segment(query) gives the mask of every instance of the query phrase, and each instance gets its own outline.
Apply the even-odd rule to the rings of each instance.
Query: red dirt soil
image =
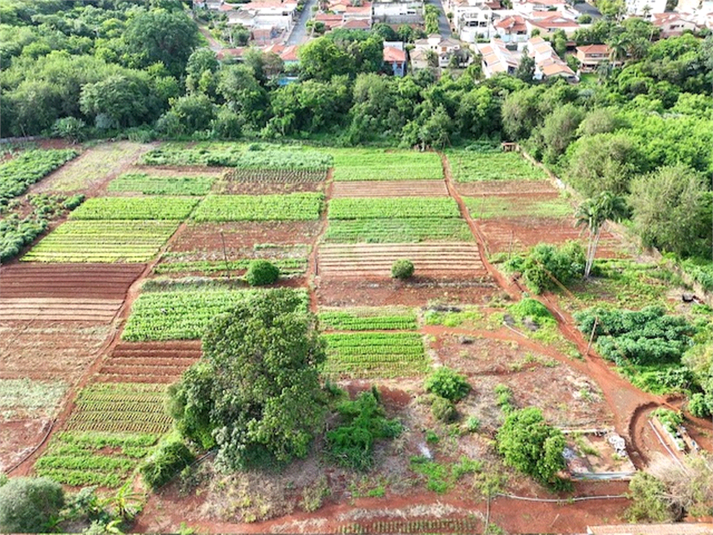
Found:
[[[556,198],[559,194],[559,190],[548,180],[527,181],[521,180],[511,181],[504,180],[500,181],[484,181],[465,183],[457,182],[453,185],[460,195],[467,196],[498,195],[511,195],[518,196],[532,194],[549,194]]]
[[[448,192],[444,182],[440,180],[422,180],[418,181],[386,181],[364,182],[358,181],[352,182],[348,181],[334,182],[333,197],[393,197],[416,196],[428,197],[431,196],[447,196]]]
[[[96,382],[171,383],[176,382],[187,368],[201,358],[201,341],[176,341],[169,342],[128,343],[122,342],[115,346],[107,359],[103,363],[96,378]]]

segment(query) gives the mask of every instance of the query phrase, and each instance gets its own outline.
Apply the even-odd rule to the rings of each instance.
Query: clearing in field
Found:
[[[109,263],[116,262],[141,263],[152,259],[180,225],[178,221],[68,221],[60,226],[36,245],[32,250],[21,258],[22,261],[49,262],[105,262]]]
[[[406,307],[367,307],[345,308],[330,308],[326,307],[320,309],[318,316],[321,329],[333,331],[359,331],[382,330],[416,330],[418,326],[416,313],[414,309]]]
[[[387,378],[420,376],[430,368],[426,358],[421,335],[414,333],[360,333],[356,334],[328,334],[322,335],[327,345],[327,360],[323,371],[330,376],[357,378]]]
[[[345,197],[353,198],[358,197],[403,197],[414,196],[419,197],[448,196],[448,191],[444,181],[430,180],[404,180],[400,181],[367,182],[363,181],[348,182],[348,181],[335,182],[333,187],[332,198]]]
[[[110,323],[123,303],[123,299],[59,298],[31,298],[0,298],[0,322],[11,321],[68,321],[94,323]]]
[[[323,195],[319,193],[294,193],[287,195],[264,195],[260,196],[240,195],[212,195],[207,197],[198,207],[193,215],[193,219],[198,222],[257,221],[272,221],[313,220],[319,218],[323,204]]]
[[[237,290],[215,287],[199,288],[191,286],[187,288],[165,291],[145,292],[141,294],[132,306],[132,311],[122,336],[125,341],[196,340],[201,338],[213,318],[258,293],[271,290]],[[304,297],[306,307],[307,299],[305,291],[298,290]]]
[[[193,209],[199,201],[193,198],[187,197],[155,196],[147,196],[145,197],[105,197],[89,199],[71,213],[69,219],[75,220],[182,220],[188,217]]]
[[[421,152],[398,150],[370,149],[329,149],[334,158],[334,181],[423,180],[434,180],[443,179],[443,172],[442,163],[438,154],[434,152]]]
[[[475,151],[462,150],[460,151],[448,151],[447,156],[450,163],[453,176],[456,182],[466,182],[500,180],[542,180],[548,178],[544,171],[527,161],[518,152],[502,152],[498,150],[481,152]]]
[[[339,198],[331,200],[329,206],[329,220],[340,219],[407,218],[461,218],[457,203],[450,198],[394,197],[392,198]]]
[[[98,382],[119,383],[164,383],[169,384],[177,382],[185,370],[201,358],[201,341],[175,341],[171,342],[132,343],[121,342],[117,345],[103,364],[96,379]]]
[[[538,196],[498,196],[492,195],[479,197],[465,197],[464,200],[472,217],[479,219],[502,218],[513,218],[527,216],[557,218],[571,216],[574,210],[570,204],[560,197]]]
[[[6,422],[10,420],[48,418],[53,417],[62,399],[66,393],[69,385],[63,381],[37,381],[25,378],[21,379],[0,379],[0,422]]]
[[[131,173],[122,175],[109,183],[107,191],[113,193],[140,193],[146,195],[174,195],[197,196],[207,195],[217,177],[209,176],[159,176],[142,173]]]
[[[456,218],[391,218],[387,219],[375,218],[376,219],[331,220],[324,237],[324,242],[337,243],[414,243],[427,241],[448,242],[460,241],[469,242],[473,241],[473,236],[467,224],[464,220]]]
[[[105,143],[89,149],[77,159],[71,162],[55,173],[40,185],[39,191],[49,191],[66,192],[84,190],[100,184],[106,180],[108,176],[118,172],[127,165],[131,164],[145,149],[143,145],[127,142],[120,142],[116,143]]]
[[[75,487],[97,486],[104,488],[117,488],[130,478],[138,464],[150,454],[159,437],[155,434],[109,433],[65,431],[55,435],[46,451],[35,464],[34,471],[39,476],[49,477],[62,484]]]
[[[327,244],[320,246],[318,254],[318,264],[319,274],[325,276],[339,276],[357,278],[366,276],[381,277],[390,277],[392,263],[399,259],[409,259],[414,263],[416,276],[437,277],[445,278],[456,275],[461,276],[486,277],[487,273],[480,259],[477,246],[473,243],[446,243],[396,244]]]

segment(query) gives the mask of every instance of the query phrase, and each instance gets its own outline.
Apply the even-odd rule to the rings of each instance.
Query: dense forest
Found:
[[[645,243],[684,257],[710,256],[712,195],[707,177],[712,175],[713,115],[713,37],[691,35],[657,41],[655,28],[639,18],[620,23],[604,19],[575,34],[577,44],[607,42],[618,58],[627,60],[622,68],[605,68],[578,86],[561,81],[534,83],[524,68],[515,76],[498,76],[484,81],[478,60],[465,70],[443,72],[439,78],[429,69],[398,78],[382,75],[382,43],[394,31],[382,26],[371,32],[339,30],[308,42],[300,51],[299,83],[278,84],[285,67],[279,57],[254,49],[246,53],[242,62],[219,62],[214,52],[203,46],[197,23],[179,0],[73,2],[68,0],[10,1],[0,6],[0,79],[3,137],[48,134],[73,138],[122,136],[144,141],[158,138],[207,139],[301,139],[345,145],[373,143],[442,148],[452,145],[516,141],[589,198],[604,190],[629,197],[633,221]],[[553,36],[555,49],[564,46],[560,35]]]

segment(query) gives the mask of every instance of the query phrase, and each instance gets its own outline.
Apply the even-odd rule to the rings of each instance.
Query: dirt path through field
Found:
[[[317,277],[319,276],[318,267],[318,247],[326,231],[329,224],[328,216],[329,202],[331,200],[334,188],[333,169],[329,169],[324,189],[324,208],[320,217],[320,225],[319,230],[316,235],[311,244],[311,250],[308,259],[308,264],[306,276],[310,301],[310,309],[312,313],[318,314],[318,299],[315,286]]]

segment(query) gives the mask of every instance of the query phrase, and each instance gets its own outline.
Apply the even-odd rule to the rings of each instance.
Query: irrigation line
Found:
[[[601,499],[622,499],[629,497],[626,495],[614,495],[592,496],[574,497],[572,498],[556,499],[536,498],[520,496],[509,494],[497,493],[496,496],[523,501],[547,503],[554,503],[565,504],[573,502],[598,500]]]
[[[654,432],[656,436],[660,442],[664,447],[669,454],[673,459],[682,469],[686,470],[685,466],[682,463],[665,442],[665,441],[651,421],[652,420],[648,420],[648,423]]]

